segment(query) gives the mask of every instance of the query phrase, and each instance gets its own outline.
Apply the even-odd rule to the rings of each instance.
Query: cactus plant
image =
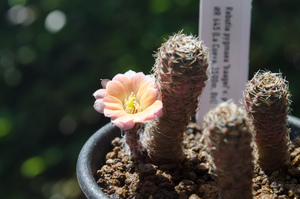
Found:
[[[290,108],[290,96],[288,86],[288,82],[284,79],[282,77],[281,73],[272,73],[269,71],[258,71],[250,81],[246,84],[246,88],[243,94],[244,96],[243,102],[248,114],[252,117],[256,133],[255,140],[258,150],[259,157],[258,162],[259,164],[265,172],[272,172],[276,170],[286,168],[290,162],[290,156],[288,150],[288,137],[289,131],[287,127],[287,118]]]
[[[207,48],[202,43],[199,39],[191,35],[188,36],[180,32],[172,36],[159,48],[156,54],[156,61],[153,70],[160,93],[161,91],[163,106],[163,116],[159,118],[153,123],[146,126],[144,143],[150,157],[153,162],[159,164],[169,162],[181,162],[184,158],[184,154],[182,149],[183,133],[186,129],[191,117],[194,116],[198,106],[198,99],[205,85],[207,78],[206,71],[209,65]]]
[[[211,167],[221,198],[224,199],[252,198],[252,182],[254,166],[252,154],[252,148],[251,144],[253,129],[246,112],[244,109],[237,106],[231,101],[227,101],[220,104],[215,108],[208,112],[204,117],[204,136],[210,156],[210,161]]]
[[[186,130],[192,116],[194,116],[198,107],[198,100],[204,88],[208,78],[206,72],[209,66],[207,49],[196,37],[179,32],[170,37],[158,50],[155,56],[156,60],[153,69],[153,75],[146,75],[129,71],[124,74],[118,74],[111,80],[102,80],[103,89],[97,90],[94,94],[96,101],[94,105],[96,110],[111,118],[112,123],[119,127],[124,133],[133,160],[144,162],[149,162],[159,165],[167,163],[181,163],[185,157],[183,149],[183,134]],[[288,130],[286,125],[290,102],[289,98],[288,83],[282,77],[280,73],[263,72],[259,71],[252,80],[247,83],[243,101],[245,109],[237,106],[231,100],[220,104],[205,115],[203,136],[206,142],[206,148],[209,152],[211,168],[221,198],[226,199],[245,198],[252,199],[252,180],[254,172],[252,138],[254,137],[259,156],[258,162],[263,169],[269,172],[284,168],[289,165],[288,138]]]

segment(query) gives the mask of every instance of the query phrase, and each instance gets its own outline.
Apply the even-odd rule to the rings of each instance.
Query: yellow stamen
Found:
[[[141,110],[141,108],[139,104],[136,99],[135,94],[132,92],[130,96],[127,98],[126,98],[124,103],[125,111],[130,114],[134,114],[140,112]]]

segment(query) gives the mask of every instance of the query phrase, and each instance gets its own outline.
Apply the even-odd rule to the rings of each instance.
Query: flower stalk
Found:
[[[140,140],[141,126],[141,124],[136,124],[134,127],[128,130],[124,131],[125,133],[126,144],[128,145],[131,152],[131,156],[133,160],[137,160],[143,162],[146,160],[147,156],[147,152],[145,148],[142,144]]]

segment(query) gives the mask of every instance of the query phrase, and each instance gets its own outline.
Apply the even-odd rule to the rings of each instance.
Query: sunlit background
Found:
[[[198,34],[199,0],[193,0],[88,0],[1,0],[0,5],[0,159],[0,197],[4,199],[75,199],[84,198],[78,186],[75,173],[76,162],[78,154],[85,141],[99,128],[109,121],[92,109],[94,99],[91,94],[100,87],[100,78],[112,78],[117,73],[123,73],[130,69],[149,73],[154,62],[152,55],[167,36],[182,29],[187,33]],[[296,0],[285,1],[275,0],[253,0],[250,60],[250,76],[259,69],[269,69],[275,72],[281,71],[289,82],[293,103],[293,115],[300,117],[299,97],[300,63],[300,2]]]

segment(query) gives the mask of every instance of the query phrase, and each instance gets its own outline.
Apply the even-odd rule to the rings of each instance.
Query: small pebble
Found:
[[[121,146],[123,141],[122,140],[120,137],[116,137],[112,142],[112,144],[114,147],[119,146]]]
[[[201,163],[197,165],[196,164],[195,169],[196,173],[201,176],[202,175],[206,174],[208,172],[209,168],[209,164],[207,163]]]
[[[117,162],[116,164],[112,165],[112,168],[115,170],[125,171],[124,170],[125,165],[121,162]]]
[[[200,197],[195,194],[193,194],[188,198],[191,199],[200,199]]]
[[[300,162],[300,155],[297,155],[292,161],[292,165],[296,167],[299,166]]]
[[[112,159],[107,159],[106,161],[106,165],[110,165],[109,166],[114,164],[114,160]]]
[[[252,188],[253,186],[253,190],[257,191],[258,190],[261,188],[260,184],[256,183],[253,183]]]
[[[156,172],[156,171],[153,165],[148,163],[146,164],[139,164],[138,166],[138,170],[141,176],[141,177],[145,177],[150,175],[154,175]]]
[[[268,178],[265,177],[262,181],[262,183],[260,184],[265,185],[269,183],[269,182]]]
[[[294,149],[294,150],[291,154],[291,158],[293,159],[294,158],[298,155],[300,154],[300,148],[298,148]]]
[[[117,153],[113,151],[108,153],[107,152],[106,159],[113,159],[117,157]]]
[[[179,184],[175,189],[178,193],[179,192],[184,191],[185,193],[190,194],[194,193],[196,189],[197,186],[195,185],[193,181],[188,180],[184,179],[186,180],[182,180]]]

